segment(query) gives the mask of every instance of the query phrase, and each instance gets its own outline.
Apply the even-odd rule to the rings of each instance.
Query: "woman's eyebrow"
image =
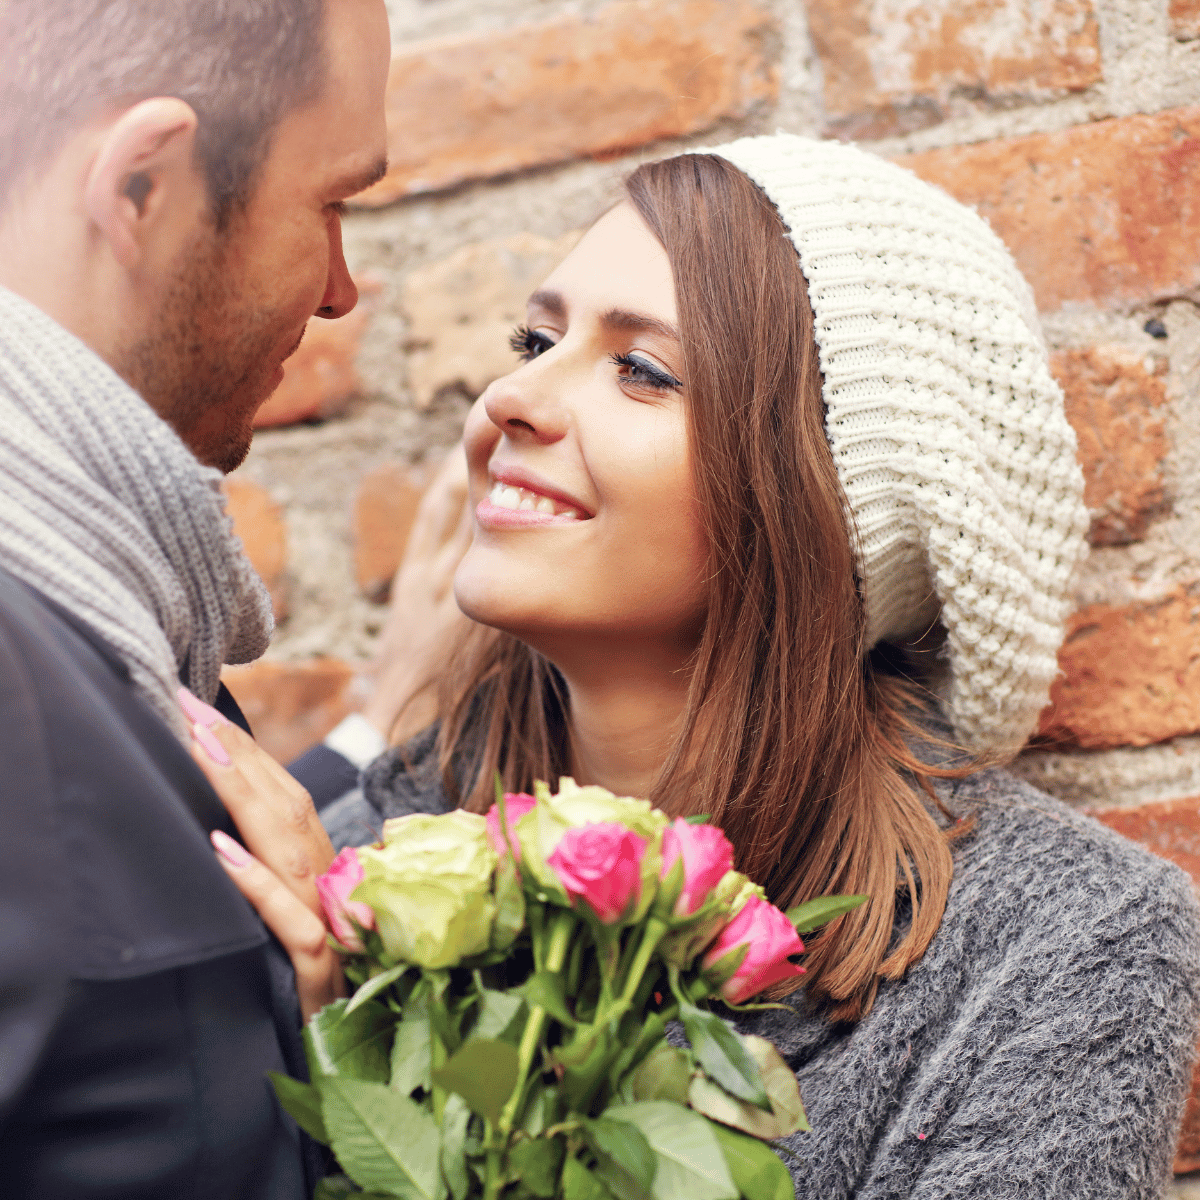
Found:
[[[559,292],[549,289],[541,289],[531,294],[526,303],[531,307],[536,307],[545,311],[548,315],[557,319],[565,319],[567,311],[565,302]]]
[[[672,340],[679,342],[680,338],[677,328],[670,323],[642,314],[618,308],[613,308],[604,313],[601,318],[601,323],[610,328],[628,332],[645,332],[654,333]]]

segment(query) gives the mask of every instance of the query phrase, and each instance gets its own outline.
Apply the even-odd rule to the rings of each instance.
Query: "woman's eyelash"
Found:
[[[655,366],[647,360],[624,354],[615,354],[610,357],[614,365],[626,369],[629,373],[625,378],[632,382],[662,391],[677,390],[683,386],[682,382],[667,372]]]
[[[518,325],[508,341],[512,350],[520,355],[523,361],[529,361],[552,347],[555,343],[548,337],[540,332],[531,330],[526,325]]]

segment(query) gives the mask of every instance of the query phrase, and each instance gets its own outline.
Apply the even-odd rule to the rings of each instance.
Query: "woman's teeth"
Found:
[[[497,507],[525,511],[532,511],[575,520],[581,519],[582,514],[575,508],[558,502],[548,497],[523,488],[497,482],[492,485],[487,497],[491,504]]]

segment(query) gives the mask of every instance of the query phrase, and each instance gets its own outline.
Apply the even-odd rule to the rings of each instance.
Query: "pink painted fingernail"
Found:
[[[186,688],[180,687],[177,692],[179,703],[190,720],[210,728],[232,724],[218,710],[201,700]]]
[[[231,759],[227,752],[209,728],[198,722],[192,725],[192,734],[196,741],[201,745],[212,761],[221,766],[231,766]]]
[[[248,865],[252,860],[248,852],[238,843],[220,830],[213,830],[210,834],[210,839],[218,855],[232,866],[238,868]]]

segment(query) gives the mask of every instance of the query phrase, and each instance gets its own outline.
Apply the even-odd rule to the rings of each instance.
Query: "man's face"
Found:
[[[342,317],[358,300],[341,249],[342,202],[380,176],[387,152],[383,100],[391,48],[383,0],[331,0],[326,11],[327,80],[318,100],[287,115],[276,130],[249,203],[221,233],[205,223],[177,259],[179,266],[146,322],[146,333],[121,356],[115,367],[177,431],[200,461],[228,472],[243,462],[251,444],[253,416],[282,380],[284,360],[297,348],[309,316]]]

